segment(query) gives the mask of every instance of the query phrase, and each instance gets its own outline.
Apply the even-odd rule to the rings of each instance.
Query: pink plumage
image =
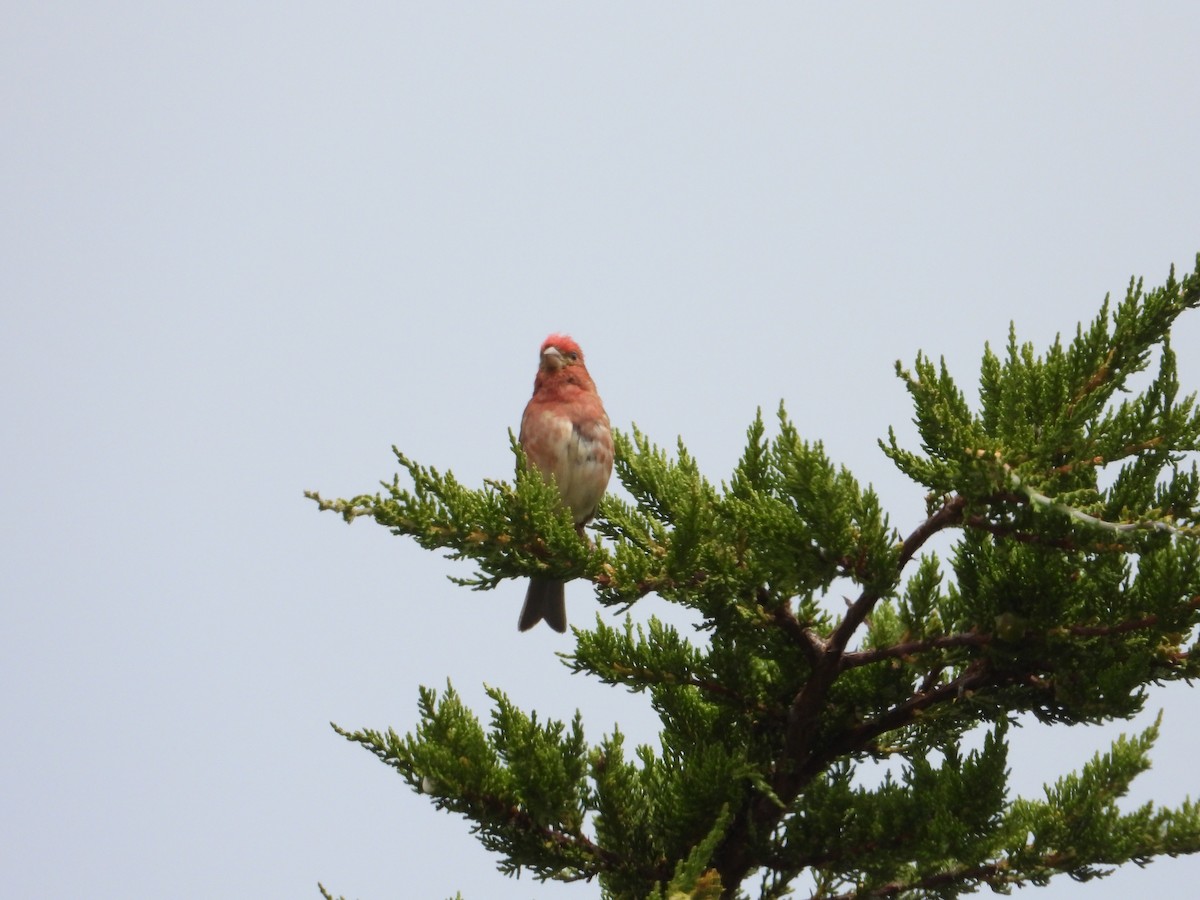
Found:
[[[529,461],[548,483],[554,482],[581,535],[585,524],[593,517],[610,479],[613,461],[613,442],[608,418],[586,366],[579,345],[567,335],[551,334],[542,344],[533,395],[525,409],[519,438]],[[558,632],[566,631],[564,582],[536,578],[531,580],[519,621],[519,630],[525,631],[543,619]]]

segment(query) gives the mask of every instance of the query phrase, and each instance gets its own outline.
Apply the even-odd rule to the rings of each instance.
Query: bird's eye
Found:
[[[578,357],[578,353],[573,351],[569,351],[566,355],[568,359],[573,361],[577,361]]]

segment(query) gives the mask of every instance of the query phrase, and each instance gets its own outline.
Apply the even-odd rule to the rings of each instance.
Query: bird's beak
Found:
[[[542,354],[542,366],[551,370],[557,370],[565,365],[565,359],[557,348],[552,346],[545,349]]]

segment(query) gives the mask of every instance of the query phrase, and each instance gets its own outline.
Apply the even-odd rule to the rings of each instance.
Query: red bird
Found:
[[[556,484],[563,505],[571,511],[577,530],[582,537],[584,525],[593,518],[611,476],[614,449],[609,420],[586,367],[580,346],[569,336],[553,333],[542,343],[533,394],[523,413],[519,440],[531,465],[536,468],[546,482]],[[519,631],[526,631],[543,619],[555,630],[564,633],[567,627],[563,581],[534,578],[530,583],[518,623]]]

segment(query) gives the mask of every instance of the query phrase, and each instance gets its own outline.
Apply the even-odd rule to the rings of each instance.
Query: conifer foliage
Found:
[[[637,429],[617,435],[616,472],[630,501],[609,493],[596,520],[597,546],[583,541],[515,445],[517,478],[470,488],[395,451],[402,471],[380,493],[315,502],[351,521],[361,516],[475,566],[462,583],[478,590],[532,575],[592,581],[601,604],[621,611],[651,593],[694,610],[703,625],[688,636],[655,618],[576,629],[569,669],[648,696],[661,720],[660,746],[628,747],[619,730],[587,742],[582,721],[544,721],[494,690],[486,724],[453,691],[421,688],[414,731],[336,730],[375,754],[438,807],[463,815],[504,872],[561,880],[595,879],[609,898],[680,897],[949,898],[978,889],[1044,884],[1058,873],[1086,881],[1124,863],[1200,851],[1200,806],[1186,796],[1124,812],[1117,803],[1148,762],[1158,725],[1116,744],[1033,799],[1010,795],[1005,738],[1013,722],[1035,719],[1055,727],[1128,718],[1142,709],[1148,685],[1200,676],[1196,634],[1200,616],[1200,415],[1193,394],[1180,396],[1170,330],[1177,316],[1200,305],[1200,255],[1194,273],[1149,291],[1132,281],[1124,300],[1039,355],[1012,332],[1002,353],[985,349],[976,410],[944,366],[920,354],[911,369],[896,365],[914,404],[920,448],[903,448],[893,433],[880,445],[890,461],[927,491],[925,519],[907,535],[892,527],[874,492],[797,432],[781,406],[770,430],[760,414],[749,427],[745,452],[726,482],[711,482],[682,444],[668,454]],[[859,778],[862,765],[888,760],[887,778]],[[941,532],[953,539],[945,560],[926,545]]]

